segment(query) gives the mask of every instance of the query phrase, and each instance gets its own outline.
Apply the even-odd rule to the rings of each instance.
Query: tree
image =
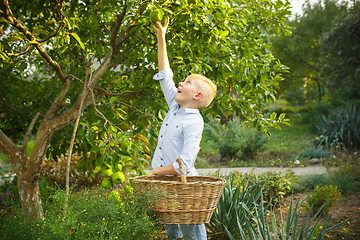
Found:
[[[323,61],[322,73],[328,75],[327,84],[328,88],[332,90],[338,91],[341,89],[347,89],[351,88],[358,89],[360,88],[360,80],[359,76],[360,72],[360,58],[359,54],[360,48],[360,2],[355,2],[351,9],[344,14],[337,22],[335,28],[322,39],[322,63]]]
[[[272,38],[273,47],[272,51],[276,57],[280,59],[284,64],[290,68],[289,74],[284,75],[285,79],[282,87],[289,90],[287,94],[295,93],[296,90],[304,88],[303,92],[310,88],[312,84],[316,84],[318,100],[320,102],[322,98],[324,85],[326,82],[326,73],[322,72],[322,66],[321,57],[322,55],[321,40],[323,36],[331,31],[335,23],[336,16],[339,16],[346,8],[346,4],[338,4],[336,0],[321,0],[312,5],[307,0],[303,7],[304,13],[302,16],[296,15],[294,20],[289,20],[288,24],[292,27],[292,34]]]
[[[0,107],[2,114],[11,116],[7,119],[1,118],[1,125],[11,129],[11,125],[18,114],[34,116],[31,121],[27,118],[17,121],[18,129],[16,133],[0,131],[0,148],[10,160],[17,175],[21,205],[26,212],[34,212],[40,219],[42,215],[38,180],[41,175],[41,166],[49,158],[64,153],[69,142],[70,124],[82,113],[82,126],[79,130],[76,151],[82,152],[85,159],[89,151],[95,155],[93,163],[99,166],[104,163],[119,164],[141,173],[141,166],[147,162],[141,157],[142,149],[134,142],[148,138],[155,144],[159,119],[166,110],[161,91],[152,77],[156,72],[156,44],[149,17],[151,11],[160,7],[172,19],[167,36],[169,56],[175,75],[175,81],[181,81],[188,73],[201,73],[212,78],[218,86],[219,91],[212,107],[202,112],[203,116],[220,115],[230,111],[243,114],[268,134],[268,126],[276,126],[284,117],[267,119],[260,115],[253,115],[256,105],[272,99],[284,68],[270,53],[266,35],[271,26],[286,29],[284,22],[290,3],[267,1],[234,1],[214,0],[208,1],[196,0],[189,3],[185,0],[170,1],[94,0],[79,1],[49,0],[28,1],[22,0],[1,0],[1,38],[0,51],[4,75],[0,80],[8,87],[8,91],[1,91],[2,97],[9,95],[9,101],[17,101],[11,108],[14,112],[7,113],[5,106]],[[34,147],[30,156],[26,156],[27,142],[32,131],[36,132]],[[28,72],[36,72],[35,78],[27,83]],[[30,108],[40,96],[44,96],[34,110]],[[25,139],[19,148],[15,143],[19,137]],[[26,89],[35,89],[25,97],[21,95]],[[238,97],[229,98],[229,89]]]

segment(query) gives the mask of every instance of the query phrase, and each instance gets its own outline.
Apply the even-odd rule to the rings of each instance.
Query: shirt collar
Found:
[[[199,113],[199,109],[185,108],[181,108],[177,111],[181,112],[190,113]]]

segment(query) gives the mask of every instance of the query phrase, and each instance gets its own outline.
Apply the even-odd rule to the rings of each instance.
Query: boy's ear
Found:
[[[200,92],[194,96],[194,100],[199,100],[203,97],[203,93],[201,92]]]

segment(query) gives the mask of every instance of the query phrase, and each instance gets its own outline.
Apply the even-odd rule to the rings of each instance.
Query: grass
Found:
[[[281,125],[281,129],[271,129],[271,136],[269,141],[262,146],[253,159],[249,161],[242,161],[238,159],[233,159],[223,164],[230,167],[272,167],[274,166],[285,167],[289,166],[296,156],[299,156],[301,151],[314,145],[312,143],[316,136],[315,134],[311,132],[311,125],[305,125],[300,123],[300,117],[297,115],[291,115],[286,117],[290,119],[290,126],[285,125]],[[218,153],[218,150],[213,148],[209,142],[201,141],[200,145],[201,149],[195,165],[196,168],[202,168],[221,167],[221,164],[219,163],[220,157]]]

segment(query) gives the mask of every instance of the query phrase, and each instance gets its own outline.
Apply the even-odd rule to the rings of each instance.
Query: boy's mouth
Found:
[[[181,87],[177,88],[177,93],[181,93],[183,91],[179,88]]]

